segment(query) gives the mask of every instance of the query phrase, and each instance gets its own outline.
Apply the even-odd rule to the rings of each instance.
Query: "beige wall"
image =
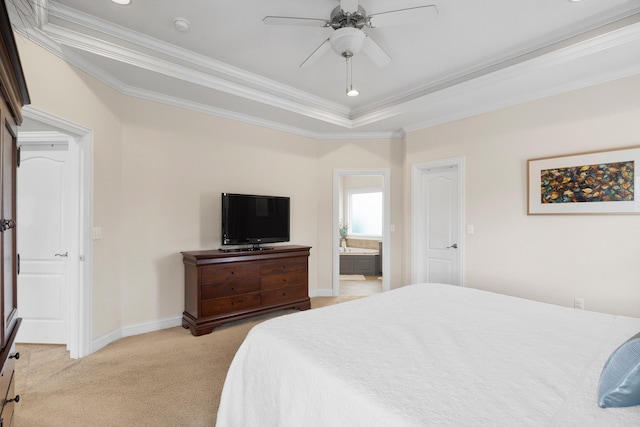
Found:
[[[475,235],[466,235],[465,262],[465,285],[563,305],[572,306],[575,297],[585,298],[586,309],[636,316],[640,316],[640,215],[567,216],[527,216],[526,159],[636,145],[640,145],[640,77],[634,77],[594,87],[411,133],[406,137],[405,202],[405,224],[410,224],[410,174],[412,164],[460,156],[465,156],[466,177],[465,184],[466,224],[475,226]],[[409,277],[409,267],[405,266],[402,277]],[[405,251],[409,250],[410,238],[404,241]]]
[[[127,118],[123,125],[123,225],[126,247],[122,261],[123,275],[121,290],[123,297],[123,325],[133,325],[165,317],[180,315],[183,309],[183,269],[180,251],[219,248],[221,243],[221,192],[229,192],[286,196],[291,197],[291,244],[312,245],[310,288],[316,288],[316,229],[308,224],[316,224],[316,172],[315,145],[313,141],[253,126],[246,126],[230,121],[135,99],[128,99],[123,112]]]
[[[220,247],[220,192],[231,192],[283,195],[291,197],[291,244],[312,245],[309,277],[311,293],[325,293],[331,291],[331,236],[335,231],[331,223],[333,168],[391,168],[395,207],[392,211],[397,225],[401,219],[401,146],[393,140],[348,142],[342,141],[319,141],[120,95],[36,45],[19,37],[19,48],[33,107],[94,130],[94,226],[102,228],[103,239],[94,241],[93,308],[93,338],[97,339],[124,328],[180,317],[183,310],[183,269],[180,251]],[[402,270],[397,257],[392,271],[398,278]],[[393,239],[394,247],[400,248],[400,240]]]
[[[330,293],[333,233],[332,214],[333,169],[391,169],[391,222],[397,228],[391,235],[391,288],[407,284],[410,270],[410,176],[412,164],[464,155],[466,164],[466,223],[475,226],[475,234],[466,236],[465,263],[466,285],[569,306],[577,296],[585,299],[587,309],[640,316],[640,237],[639,216],[526,216],[526,160],[531,158],[640,144],[640,78],[631,78],[411,133],[402,140],[319,141],[128,97],[122,96],[34,44],[17,37],[33,107],[94,130],[94,225],[102,227],[103,239],[94,242],[93,287],[93,339],[123,328],[180,316],[183,309],[182,267],[180,251],[219,247],[220,241],[220,193],[224,191],[285,195],[292,197],[292,243],[312,246],[310,262],[310,286],[313,293]]]

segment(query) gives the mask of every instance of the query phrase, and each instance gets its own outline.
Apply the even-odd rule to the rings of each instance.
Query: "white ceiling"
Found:
[[[434,3],[440,12],[426,22],[363,30],[393,58],[388,66],[378,67],[363,53],[353,57],[353,84],[362,93],[356,98],[346,97],[346,67],[344,58],[330,50],[310,67],[298,67],[332,32],[331,28],[263,24],[264,16],[276,15],[327,19],[340,0],[217,1],[207,0],[133,0],[129,6],[120,6],[108,0],[8,0],[12,21],[18,31],[28,32],[30,38],[122,93],[315,138],[399,137],[406,132],[558,93],[640,73],[640,0],[585,0],[577,3],[566,0],[361,0],[359,4],[370,14]],[[190,22],[189,32],[178,32],[172,23],[177,16]],[[28,1],[35,6],[36,22],[25,28]]]

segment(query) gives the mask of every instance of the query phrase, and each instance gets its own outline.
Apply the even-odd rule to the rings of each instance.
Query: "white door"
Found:
[[[17,192],[18,196],[17,217],[17,243],[21,261],[21,269],[18,278],[18,311],[23,320],[17,338],[18,342],[29,343],[68,344],[67,287],[68,225],[66,219],[68,215],[68,146],[64,144],[35,145],[21,144],[21,163],[17,173]]]
[[[414,183],[418,188],[414,192],[416,209],[414,211],[414,229],[416,233],[414,240],[414,263],[412,271],[414,283],[426,282],[462,285],[462,271],[461,267],[462,249],[461,232],[462,216],[460,176],[460,165],[456,163],[445,165],[436,165],[415,170]]]

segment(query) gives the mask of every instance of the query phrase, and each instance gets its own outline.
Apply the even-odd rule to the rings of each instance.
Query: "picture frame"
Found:
[[[533,159],[528,160],[528,215],[581,214],[640,214],[640,196],[635,195],[636,185],[636,171],[640,166],[640,146]]]

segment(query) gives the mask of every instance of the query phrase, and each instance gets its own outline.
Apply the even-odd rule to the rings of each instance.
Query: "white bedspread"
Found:
[[[217,427],[261,426],[456,426],[640,426],[640,407],[605,409],[597,407],[597,382],[604,362],[616,347],[640,330],[640,319],[609,315],[540,303],[472,289],[436,284],[418,284],[350,302],[274,318],[253,328],[235,356],[226,379],[217,418]]]

